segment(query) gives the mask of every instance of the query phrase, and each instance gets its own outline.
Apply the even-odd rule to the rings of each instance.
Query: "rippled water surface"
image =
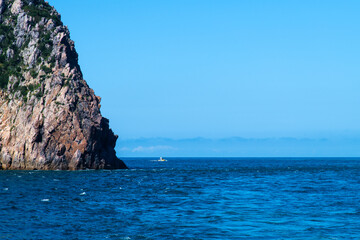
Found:
[[[360,159],[327,159],[243,158],[171,158],[166,162],[154,162],[150,159],[124,159],[131,170],[66,172],[60,171],[0,171],[0,239],[360,239]]]

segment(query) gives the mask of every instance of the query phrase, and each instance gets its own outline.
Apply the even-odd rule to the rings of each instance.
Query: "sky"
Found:
[[[192,139],[196,138],[219,139],[235,137],[254,139],[278,138],[317,139],[360,138],[360,67],[360,32],[359,1],[307,0],[241,0],[151,0],[105,0],[100,2],[92,0],[49,0],[61,14],[64,24],[68,26],[79,55],[79,61],[85,79],[102,99],[102,114],[110,120],[110,125],[123,144],[117,149],[129,149],[126,139]],[[359,153],[355,148],[345,151],[343,147],[337,154]]]

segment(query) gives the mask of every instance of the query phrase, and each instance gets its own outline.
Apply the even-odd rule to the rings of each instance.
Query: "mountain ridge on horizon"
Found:
[[[280,138],[248,138],[236,137],[213,139],[215,138],[191,138],[177,139],[156,137],[158,138],[137,138],[129,139],[119,138],[117,147],[117,151],[122,157],[169,156],[178,157],[178,156],[191,157],[212,157],[216,156],[221,157],[237,157],[241,156],[250,157],[325,157],[355,157],[360,156],[360,138]]]

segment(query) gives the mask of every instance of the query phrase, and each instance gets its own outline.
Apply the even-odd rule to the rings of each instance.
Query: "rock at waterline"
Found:
[[[43,0],[0,0],[0,169],[34,169],[45,170],[60,169],[64,170],[93,169],[117,169],[126,168],[125,164],[117,158],[114,149],[117,137],[109,127],[109,121],[100,114],[100,97],[96,96],[83,78],[78,62],[78,56],[68,30],[63,24],[60,16],[53,7]]]

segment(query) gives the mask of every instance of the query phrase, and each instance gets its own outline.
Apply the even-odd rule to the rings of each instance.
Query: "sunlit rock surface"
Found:
[[[100,114],[100,97],[96,96],[83,78],[78,62],[78,57],[67,27],[62,24],[60,16],[52,6],[42,0],[0,0],[0,137],[0,169],[38,169],[51,170],[60,169],[64,170],[93,169],[113,169],[126,168],[125,164],[117,158],[114,148],[117,138],[109,127],[109,121]]]

